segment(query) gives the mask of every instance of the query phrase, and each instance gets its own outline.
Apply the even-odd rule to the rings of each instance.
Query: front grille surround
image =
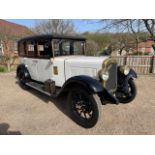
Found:
[[[114,93],[117,89],[117,67],[118,69],[117,62],[113,59],[110,58],[108,59],[104,62],[103,61],[102,70],[103,72],[107,72],[109,73],[109,77],[107,81],[102,80],[102,83],[103,87],[107,89],[110,93]]]
[[[109,78],[106,82],[105,87],[108,91],[112,93],[116,91],[117,87],[117,64],[112,64],[107,68],[109,68],[108,73],[109,71]]]

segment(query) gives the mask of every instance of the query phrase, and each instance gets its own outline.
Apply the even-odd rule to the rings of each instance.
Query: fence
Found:
[[[117,61],[119,65],[127,65],[132,68],[139,74],[146,74],[155,73],[155,57],[153,56],[116,56],[118,57],[114,57]]]
[[[155,56],[119,56],[115,57],[112,57],[116,59],[119,65],[127,65],[132,68],[139,74],[146,74],[155,73]],[[5,66],[9,72],[12,68],[14,71],[19,62],[17,55],[16,57],[12,57],[11,59],[8,59],[4,57],[0,57],[0,66]]]

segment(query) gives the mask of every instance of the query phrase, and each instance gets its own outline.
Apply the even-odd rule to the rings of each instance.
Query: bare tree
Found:
[[[155,19],[143,19],[143,21],[145,25],[145,26],[149,33],[152,39],[155,41],[155,31],[154,33],[155,27]]]
[[[66,34],[70,34],[75,33],[75,28],[73,23],[72,20],[56,19],[49,19],[47,20],[36,20],[35,26],[31,29],[36,33],[41,34],[59,34],[61,35]]]
[[[139,41],[140,43],[140,36],[141,32],[147,32],[149,34],[149,38],[150,38],[155,41],[155,19],[113,19],[115,20],[109,19],[110,20],[105,19],[107,20],[99,20],[103,25],[102,29],[100,30],[111,30],[115,32],[128,32],[133,34],[132,37],[133,35],[135,42],[137,48],[138,46]],[[153,48],[155,52],[155,45],[152,46]]]
[[[88,55],[91,56],[89,55],[93,55],[98,54],[95,52],[97,52],[99,47],[98,46],[96,42],[92,40],[88,40],[86,44],[86,51],[85,51],[87,56]]]
[[[155,31],[154,33],[155,29],[155,19],[143,19],[143,21],[148,32],[149,32],[150,36],[154,41],[155,43]],[[155,52],[155,44],[153,44],[152,47],[154,50]]]
[[[4,27],[0,27],[0,37],[1,43],[3,47],[4,53],[3,57],[1,58],[3,63],[7,65],[7,70],[10,71],[11,69],[11,65],[14,63],[15,59],[13,59],[13,50],[12,46],[13,40],[11,40],[15,37],[10,36],[8,29],[7,29]]]

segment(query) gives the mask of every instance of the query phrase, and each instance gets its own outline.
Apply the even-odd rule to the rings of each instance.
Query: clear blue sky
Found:
[[[89,20],[85,21],[87,20],[74,19],[73,22],[78,32],[84,32],[88,31],[90,32],[94,32],[100,28],[100,26],[98,22],[97,24],[97,20]],[[5,19],[8,21],[19,24],[24,25],[28,27],[33,27],[33,26],[35,23],[35,19]]]

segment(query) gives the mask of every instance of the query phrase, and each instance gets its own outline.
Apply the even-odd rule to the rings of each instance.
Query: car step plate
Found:
[[[44,85],[36,83],[37,82],[29,82],[25,84],[30,87],[43,93],[49,96],[50,96],[52,95],[48,92],[44,90]]]

